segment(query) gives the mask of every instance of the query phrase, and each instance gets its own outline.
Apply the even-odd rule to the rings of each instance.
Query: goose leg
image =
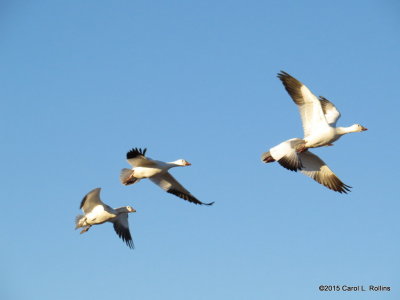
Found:
[[[89,225],[85,227],[80,233],[81,234],[82,234],[88,231],[92,225]]]
[[[135,183],[138,179],[134,177],[134,173],[132,173],[126,180],[124,183],[126,185],[130,185]]]

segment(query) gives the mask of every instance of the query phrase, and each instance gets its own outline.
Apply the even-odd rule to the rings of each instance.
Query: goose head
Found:
[[[183,159],[179,159],[173,162],[176,166],[189,166],[192,164],[187,161]]]
[[[350,133],[366,131],[367,130],[369,130],[363,126],[359,124],[355,124],[348,127],[338,127],[336,128],[336,132],[338,135],[342,135]]]
[[[367,128],[359,124],[354,124],[352,127],[351,125],[353,132],[358,132],[365,131],[369,130]]]
[[[130,206],[126,206],[126,208],[127,212],[132,213],[132,212],[136,212],[136,210]]]

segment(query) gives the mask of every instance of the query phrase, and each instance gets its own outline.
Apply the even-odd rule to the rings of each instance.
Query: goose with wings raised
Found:
[[[81,234],[88,231],[93,225],[98,225],[107,222],[113,223],[114,230],[121,239],[131,248],[133,248],[133,243],[129,228],[128,219],[128,214],[137,211],[130,206],[126,206],[114,209],[100,201],[100,194],[101,188],[96,188],[91,191],[82,199],[80,207],[83,211],[85,215],[78,215],[76,218],[76,228],[74,229],[83,228]]]
[[[347,127],[336,127],[336,122],[340,117],[340,113],[330,101],[323,97],[318,98],[303,84],[295,78],[282,70],[278,75],[278,77],[282,82],[286,90],[289,94],[294,102],[298,107],[301,117],[304,134],[303,142],[298,144],[295,149],[298,151],[303,151],[309,148],[312,148],[324,146],[330,146],[343,135],[348,133],[365,131],[368,129],[358,124]]]
[[[139,182],[142,178],[147,178],[167,192],[193,203],[203,205],[211,205],[215,202],[208,203],[204,203],[200,201],[187,190],[167,171],[174,167],[179,167],[190,166],[191,164],[182,158],[172,162],[166,162],[155,160],[145,156],[147,149],[134,148],[128,152],[126,157],[129,164],[133,165],[132,169],[123,168],[121,171],[120,179],[123,185],[130,185]]]
[[[278,76],[287,91],[299,109],[302,121],[304,133],[304,139],[294,138],[281,143],[262,154],[261,160],[266,163],[277,161],[280,165],[289,170],[294,171],[300,170],[304,174],[330,189],[341,193],[345,193],[349,192],[351,187],[343,183],[326,164],[326,163],[307,149],[312,148],[329,146],[343,135],[347,133],[364,131],[368,129],[358,124],[347,127],[336,127],[336,123],[340,117],[340,113],[332,102],[321,96],[318,99],[306,86],[286,72],[281,71]]]

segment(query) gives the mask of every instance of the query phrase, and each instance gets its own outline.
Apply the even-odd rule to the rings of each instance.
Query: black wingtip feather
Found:
[[[345,184],[343,184],[342,188],[342,192],[346,194],[349,192],[351,192],[351,190],[350,190],[352,187]]]
[[[295,102],[298,105],[303,103],[302,95],[300,91],[300,87],[301,88],[303,84],[295,78],[283,71],[280,72],[282,73],[278,73],[277,77],[281,80],[286,90]]]
[[[337,192],[347,194],[349,192],[351,192],[351,190],[350,190],[352,187],[343,183],[340,179],[337,178],[337,181],[335,180],[332,190],[337,191]]]
[[[328,178],[328,181],[326,182],[322,182],[322,181],[318,176],[314,176],[313,179],[324,186],[333,191],[346,194],[349,192],[351,192],[351,190],[350,190],[352,187],[343,183],[340,179],[335,176],[335,177]]]
[[[145,156],[145,154],[147,150],[147,148],[144,148],[143,150],[140,148],[133,148],[128,152],[127,153],[127,159],[131,159],[141,155],[141,156]]]
[[[183,199],[195,204],[200,205],[205,205],[209,206],[214,204],[214,202],[208,203],[204,203],[200,201],[196,198],[194,196],[183,193],[180,191],[174,189],[170,189],[166,191],[172,194]]]
[[[292,77],[291,75],[286,72],[282,70],[277,74],[277,77],[282,80],[282,78],[287,77]]]
[[[297,87],[302,85],[302,83],[292,76],[286,72],[282,71],[280,73],[279,72],[277,76],[284,84],[286,88],[286,85],[293,85]]]
[[[134,249],[134,244],[130,233],[129,230],[127,230],[122,226],[117,223],[114,223],[114,228],[117,234],[126,244],[130,249]]]
[[[319,100],[321,101],[325,101],[330,102],[329,100],[322,96],[319,96]]]

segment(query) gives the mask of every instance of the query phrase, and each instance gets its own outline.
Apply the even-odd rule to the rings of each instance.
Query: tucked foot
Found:
[[[91,225],[90,225],[86,227],[79,233],[82,234],[86,232],[90,229]]]
[[[133,174],[127,178],[126,181],[123,182],[124,185],[129,185],[134,184],[137,180],[138,179],[134,177]]]

